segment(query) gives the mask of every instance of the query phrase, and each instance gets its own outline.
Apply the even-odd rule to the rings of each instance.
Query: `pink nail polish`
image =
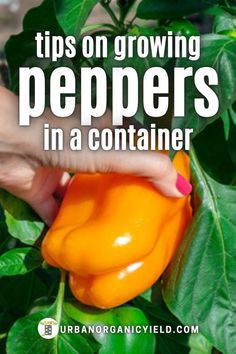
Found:
[[[176,187],[180,193],[186,196],[190,194],[192,190],[192,188],[191,184],[187,181],[186,181],[184,177],[179,174],[178,175],[177,181],[176,183]]]

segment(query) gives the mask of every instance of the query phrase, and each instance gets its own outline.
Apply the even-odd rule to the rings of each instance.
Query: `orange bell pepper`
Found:
[[[142,178],[127,175],[109,174],[97,174],[93,175],[77,174],[73,179],[66,194],[57,217],[42,243],[42,253],[45,260],[53,266],[64,268],[70,272],[69,282],[71,290],[75,297],[83,303],[101,308],[111,308],[123,304],[147,289],[156,282],[166,268],[177,249],[191,218],[190,196],[178,199],[162,196],[149,182]],[[189,160],[185,152],[178,152],[173,160],[175,167],[189,181]]]

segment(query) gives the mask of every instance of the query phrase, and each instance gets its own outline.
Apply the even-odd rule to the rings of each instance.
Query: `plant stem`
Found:
[[[53,309],[55,312],[55,317],[53,317],[57,322],[60,327],[61,320],[63,304],[65,291],[66,272],[67,271],[65,271],[61,269],[61,275],[59,287],[57,297],[55,302],[53,305]],[[52,354],[58,354],[58,334],[57,336],[53,338],[54,344]]]
[[[81,31],[81,34],[85,34],[87,32],[93,31],[98,29],[105,28],[110,28],[108,29],[115,31],[113,30],[117,30],[117,29],[114,25],[105,23],[97,23],[99,24],[95,24],[84,26]]]
[[[130,20],[128,25],[127,28],[127,29],[131,29],[130,28],[135,20],[137,16],[137,14],[135,14],[131,20]]]
[[[56,320],[59,324],[61,320],[62,311],[62,309],[64,298],[65,289],[66,271],[62,270],[61,270],[61,275],[59,287],[58,294],[56,300]]]
[[[121,30],[122,28],[121,29],[121,24],[115,14],[111,8],[108,3],[102,1],[101,4],[102,6],[106,11],[111,18],[113,22],[118,28],[119,29]]]
[[[228,2],[228,0],[223,1],[225,2],[226,7],[228,7],[229,9],[230,6]]]

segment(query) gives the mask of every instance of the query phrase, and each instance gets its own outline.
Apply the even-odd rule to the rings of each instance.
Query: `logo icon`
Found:
[[[59,327],[58,322],[51,318],[45,318],[41,320],[38,325],[38,332],[41,337],[45,339],[51,339],[57,336],[57,335],[59,331]]]

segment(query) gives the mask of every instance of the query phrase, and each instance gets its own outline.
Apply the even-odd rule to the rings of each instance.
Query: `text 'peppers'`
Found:
[[[110,308],[123,304],[147,289],[155,283],[168,265],[178,246],[191,219],[190,197],[184,197],[179,199],[162,196],[152,185],[142,178],[127,175],[109,174],[97,174],[93,175],[77,174],[74,178],[68,189],[57,217],[47,234],[43,242],[42,251],[44,259],[52,266],[64,268],[70,272],[70,288],[75,297],[83,303],[101,308]],[[189,181],[189,160],[185,152],[178,152],[173,161],[176,169]]]

